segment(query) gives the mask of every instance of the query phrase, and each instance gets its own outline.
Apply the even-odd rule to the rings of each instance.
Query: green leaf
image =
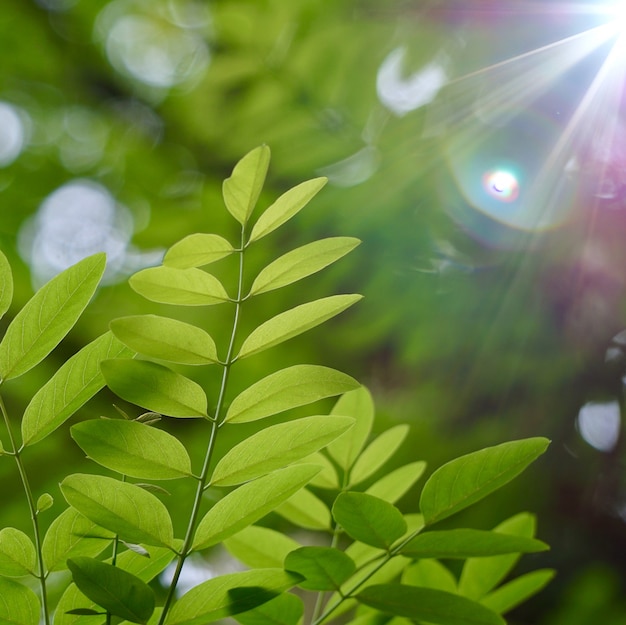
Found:
[[[415,537],[404,546],[401,551],[403,555],[415,558],[450,558],[463,559],[473,557],[481,557],[499,555],[511,553],[531,553],[547,550],[548,546],[544,543],[535,539],[495,532],[471,529],[451,529],[453,530],[433,531],[426,532]]]
[[[237,357],[239,359],[247,357],[292,338],[314,327],[337,315],[361,299],[361,295],[337,295],[306,303],[276,316],[256,328],[245,340]]]
[[[291,571],[302,575],[305,579],[298,584],[302,589],[323,591],[328,590],[339,590],[342,584],[352,576],[356,570],[356,565],[350,557],[338,549],[327,547],[302,547],[288,554],[284,563],[285,570]]]
[[[260,519],[302,487],[320,470],[315,465],[295,465],[274,472],[237,488],[215,504],[198,524],[193,549],[204,549],[218,543]]]
[[[227,256],[235,251],[231,244],[224,238],[216,234],[196,233],[188,236],[176,243],[167,251],[163,260],[163,265],[170,267],[181,269],[200,267],[210,264]]]
[[[61,425],[104,386],[105,381],[100,369],[100,364],[103,359],[129,357],[134,354],[111,334],[107,332],[84,347],[63,364],[53,376],[34,396],[24,412],[21,428],[24,445],[33,444],[41,440]]]
[[[306,488],[296,492],[286,501],[276,508],[275,512],[283,517],[295,525],[306,529],[327,531],[331,529],[331,515],[328,506],[320,499]]]
[[[271,600],[252,610],[237,615],[236,620],[243,625],[298,625],[304,613],[304,606],[302,600],[293,594],[289,593],[283,593]]]
[[[71,428],[71,436],[91,459],[109,469],[134,478],[158,480],[179,478],[191,475],[191,462],[186,450],[180,441],[170,434],[166,432],[136,421],[127,421],[119,419],[99,419],[81,422]]]
[[[281,568],[288,553],[300,547],[299,543],[283,533],[264,527],[252,525],[245,528],[236,534],[226,539],[223,543],[229,553],[250,568]]]
[[[48,572],[66,569],[66,560],[71,557],[84,556],[94,557],[100,554],[111,542],[115,534],[101,527],[81,514],[76,509],[70,507],[60,514],[51,524],[44,537],[42,548],[44,563]]]
[[[350,416],[356,419],[355,426],[345,434],[334,441],[328,446],[327,450],[332,457],[345,472],[351,467],[363,448],[370,433],[374,417],[374,405],[370,392],[364,386],[343,395],[338,401],[332,411],[332,415],[341,415]]]
[[[203,625],[230,616],[250,610],[271,600],[296,584],[302,578],[298,575],[286,572],[281,569],[257,569],[255,570],[228,574],[217,577],[200,584],[189,591],[175,604],[166,620],[166,625]]]
[[[167,304],[187,306],[206,306],[219,304],[229,299],[228,295],[219,280],[210,274],[200,269],[194,268],[181,269],[165,266],[144,269],[133,275],[129,280],[131,288],[150,301]]]
[[[30,538],[23,532],[17,529],[10,527],[5,527],[0,532],[0,575],[4,575],[10,577],[19,577],[28,574],[35,575],[37,570],[37,560],[35,548]]]
[[[464,563],[459,582],[459,593],[475,600],[480,599],[499,584],[510,572],[520,558],[519,554],[506,555],[483,558],[470,558]],[[535,533],[536,521],[534,516],[528,513],[520,513],[504,521],[494,528],[494,532],[530,538],[534,537]]]
[[[289,409],[305,405],[324,398],[342,394],[359,386],[358,382],[349,376],[334,369],[313,365],[297,365],[277,371],[264,378],[251,386],[234,399],[228,410],[224,422],[241,423],[256,420],[282,412]]]
[[[408,566],[403,572],[401,580],[403,584],[437,589],[457,594],[457,585],[455,576],[442,564],[438,561],[433,559],[422,559]]]
[[[112,321],[110,325],[112,331],[118,339],[135,351],[152,358],[183,364],[196,365],[204,365],[218,362],[215,342],[209,334],[196,326],[170,318],[153,315],[139,315],[119,318]]]
[[[83,594],[113,615],[126,619],[133,623],[146,623],[154,611],[155,605],[155,597],[152,589],[134,575],[115,566],[87,557],[79,557],[68,560],[68,566],[72,573],[74,582]]]
[[[361,242],[357,239],[348,237],[333,237],[312,242],[291,251],[278,258],[263,269],[254,281],[249,294],[251,296],[277,289],[300,280],[319,271],[349,253]]]
[[[38,497],[36,504],[36,511],[38,514],[45,511],[49,509],[53,506],[54,502],[54,498],[48,493],[44,493]]]
[[[38,625],[39,623],[41,609],[39,600],[36,594],[29,588],[16,581],[0,577],[0,625]]]
[[[438,625],[506,625],[504,620],[494,612],[483,606],[468,599],[454,594],[439,590],[399,584],[382,584],[370,586],[363,590],[357,595],[357,599],[364,604],[386,613],[405,617]]]
[[[377,437],[360,455],[356,460],[350,474],[350,484],[355,485],[365,480],[377,471],[391,458],[392,458],[408,434],[409,429],[408,425],[398,425],[386,431]]]
[[[302,461],[303,463],[316,464],[321,467],[321,471],[311,480],[310,485],[327,489],[339,489],[339,479],[334,466],[328,458],[320,452],[317,452],[306,457]]]
[[[11,322],[0,345],[0,378],[5,380],[20,376],[36,365],[48,355],[66,335],[76,322],[88,303],[95,291],[105,268],[106,261],[104,253],[98,253],[83,260],[59,274],[40,289],[29,301]]]
[[[544,452],[549,444],[547,439],[539,437],[509,442],[462,456],[444,465],[434,472],[425,484],[420,499],[420,506],[427,526],[448,517],[478,501],[507,483],[522,472],[526,467]]]
[[[316,451],[341,434],[353,425],[354,420],[348,417],[312,416],[271,426],[251,436],[231,449],[218,463],[213,472],[211,484],[219,486],[231,486],[247,481],[288,465]]]
[[[242,225],[246,224],[256,204],[264,183],[270,160],[270,148],[264,145],[256,148],[243,157],[236,165],[231,176],[223,182],[223,195],[226,206],[231,215]]]
[[[101,366],[103,375],[109,388],[121,398],[152,411],[174,417],[207,417],[207,398],[202,388],[196,383],[164,366],[152,362],[120,359],[102,361]]]
[[[0,250],[0,320],[8,310],[11,304],[13,296],[13,280],[11,268],[7,258]]]
[[[93,610],[98,612],[102,612],[102,608],[98,608],[97,604],[86,597],[80,592],[75,584],[71,583],[66,589],[61,596],[55,610],[54,625],[104,625],[105,621],[104,618],[97,620],[91,617],[81,615],[75,612],[78,610]]]
[[[407,529],[407,525],[400,511],[393,505],[379,498],[362,493],[352,492],[345,492],[338,495],[332,509],[333,516],[338,524],[342,526],[345,532],[354,539],[375,547],[388,550],[397,539],[403,536]]]
[[[126,542],[172,547],[173,543],[173,534],[172,523],[166,508],[159,499],[138,486],[103,476],[80,474],[67,476],[60,485],[62,492],[68,503],[85,516],[102,527],[116,533]]]
[[[250,242],[256,241],[277,229],[306,206],[315,195],[324,187],[327,182],[327,178],[321,177],[306,181],[290,189],[283,194],[270,206],[264,211],[255,224],[250,235]]]
[[[149,558],[132,550],[123,551],[117,558],[117,566],[134,575],[144,582],[148,583],[163,571],[174,558],[175,554],[171,549],[162,547],[152,546],[146,546],[149,556]],[[182,541],[178,540],[174,540],[174,547],[179,551],[182,546]]]
[[[506,613],[537,593],[542,589],[551,581],[555,574],[555,570],[545,569],[541,569],[521,576],[507,583],[481,599],[480,602],[487,607],[500,614]]]
[[[422,461],[418,461],[403,466],[382,477],[365,491],[368,494],[372,495],[389,502],[394,503],[402,497],[415,483],[422,475],[426,468],[426,463]]]

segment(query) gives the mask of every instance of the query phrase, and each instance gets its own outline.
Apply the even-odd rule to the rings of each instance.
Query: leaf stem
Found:
[[[163,625],[173,601],[176,589],[185,561],[191,552],[203,494],[209,482],[209,472],[217,434],[220,424],[220,417],[223,407],[231,368],[234,361],[233,355],[239,321],[243,290],[245,239],[245,226],[241,228],[241,245],[239,251],[239,265],[237,295],[234,301],[235,307],[231,334],[228,346],[226,359],[223,364],[222,378],[215,410],[215,416],[211,423],[211,430],[202,470],[197,485],[194,499],[184,540],[177,562],[173,577],[171,581],[158,625]]]
[[[46,574],[43,557],[40,530],[38,521],[36,505],[30,485],[25,467],[21,457],[21,450],[17,447],[6,408],[2,398],[0,395],[0,408],[6,427],[11,447],[11,451],[10,455],[14,456],[25,493],[28,505],[30,511],[38,563],[38,572],[36,576],[38,578],[41,592],[42,615],[44,625],[50,625],[50,617],[48,611],[48,602],[46,582]]]

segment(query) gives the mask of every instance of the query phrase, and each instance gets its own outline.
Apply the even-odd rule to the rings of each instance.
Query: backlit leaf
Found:
[[[127,542],[170,547],[173,545],[173,534],[172,523],[166,508],[158,498],[138,486],[103,476],[80,474],[74,474],[65,478],[61,484],[61,490],[68,503],[85,516],[99,525],[117,534]]]
[[[210,274],[200,269],[194,268],[181,269],[165,266],[143,269],[129,278],[129,285],[138,293],[147,299],[154,302],[168,304],[188,306],[205,306],[219,304],[229,299],[228,295],[219,280]]]
[[[545,587],[555,575],[555,571],[550,569],[541,569],[521,576],[505,584],[480,600],[480,603],[500,614],[505,613],[522,603]]]
[[[11,304],[13,296],[13,280],[11,268],[7,258],[0,250],[0,319],[2,318],[9,308]]]
[[[252,525],[245,528],[236,534],[226,539],[223,543],[229,553],[250,568],[281,568],[288,553],[299,548],[300,544],[285,534],[269,528]]]
[[[86,556],[95,557],[111,544],[115,534],[101,527],[81,514],[75,509],[71,507],[61,513],[51,524],[44,537],[42,548],[44,561],[47,571],[67,569],[66,560],[71,557]]]
[[[33,444],[41,440],[61,425],[105,385],[105,381],[100,369],[100,364],[103,359],[131,357],[134,353],[114,337],[111,333],[107,332],[84,347],[63,364],[46,384],[35,394],[25,410],[21,426],[23,440],[25,445]]]
[[[496,613],[481,605],[458,595],[439,590],[400,584],[383,584],[370,586],[358,593],[357,599],[364,604],[389,614],[405,617],[438,625],[506,625],[504,620]]]
[[[154,480],[179,478],[191,475],[191,464],[186,449],[178,439],[166,432],[136,421],[99,419],[81,422],[70,429],[72,437],[89,457],[96,462],[112,470],[131,477]]]
[[[276,508],[275,512],[283,517],[295,525],[306,529],[327,531],[331,529],[331,515],[328,506],[308,489],[304,488],[294,493],[289,499]]]
[[[45,511],[49,509],[53,506],[54,502],[54,498],[48,493],[42,493],[38,498],[36,504],[36,510],[38,514]]]
[[[115,359],[101,362],[102,372],[109,388],[123,399],[152,411],[173,417],[192,417],[207,416],[207,398],[202,388],[198,384],[160,364],[146,361]]]
[[[41,609],[39,600],[36,594],[29,588],[16,581],[0,577],[0,625],[38,625],[39,623]]]
[[[163,260],[163,265],[181,269],[204,266],[221,259],[231,254],[235,250],[227,240],[217,234],[197,233],[185,237],[180,241],[174,244],[166,253]]]
[[[332,514],[336,521],[349,536],[366,544],[383,549],[389,549],[393,543],[407,531],[407,525],[401,513],[395,506],[376,497],[362,493],[352,492],[344,492],[337,497],[332,508]]]
[[[339,480],[336,469],[330,460],[326,456],[319,452],[317,452],[303,459],[304,463],[316,464],[320,466],[322,470],[311,480],[310,484],[317,487],[329,489],[339,489]]]
[[[54,621],[54,625],[104,625],[105,621],[104,616],[98,620],[91,616],[85,616],[75,612],[77,610],[91,610],[102,613],[103,609],[99,607],[96,603],[90,600],[81,593],[75,584],[71,583],[63,593],[55,609]]]
[[[344,373],[325,367],[313,365],[295,365],[269,375],[251,386],[234,399],[227,412],[225,422],[240,423],[252,421],[276,414],[292,408],[308,404],[321,399],[341,394],[358,387],[358,382]]]
[[[422,475],[426,468],[426,463],[422,461],[418,461],[403,466],[382,477],[366,490],[366,493],[380,498],[393,504],[402,497],[415,483]]]
[[[305,485],[320,469],[313,465],[296,465],[279,470],[238,487],[215,504],[207,513],[198,525],[193,547],[195,549],[203,549],[218,543],[255,522],[271,511]]]
[[[337,315],[361,299],[361,295],[337,295],[307,303],[275,316],[255,329],[244,342],[237,358],[244,358],[292,338],[316,326]]]
[[[413,563],[404,570],[401,580],[403,584],[438,589],[457,594],[457,585],[455,576],[442,564],[438,560],[430,559],[422,559]]]
[[[254,609],[238,615],[236,620],[243,625],[298,625],[303,615],[304,609],[303,603],[301,599],[295,595],[290,593],[284,593]]]
[[[317,272],[336,261],[350,252],[361,242],[357,239],[349,237],[333,237],[312,242],[291,251],[278,258],[263,269],[254,281],[250,291],[251,296],[277,289],[297,281]]]
[[[415,558],[463,558],[492,556],[512,553],[529,553],[547,550],[548,546],[542,542],[531,538],[481,530],[461,528],[457,529],[425,532],[415,537],[402,548],[401,554]]]
[[[298,573],[304,577],[303,581],[299,582],[299,587],[309,590],[339,590],[342,584],[348,580],[356,570],[356,566],[353,560],[343,552],[337,549],[328,547],[310,547],[306,546],[289,553],[285,559],[284,566],[286,570]]]
[[[250,235],[250,242],[260,239],[278,228],[301,210],[323,187],[328,182],[326,178],[322,177],[306,181],[290,189],[283,194],[270,206],[264,211],[255,224]]]
[[[393,457],[397,450],[405,439],[409,429],[408,425],[403,424],[394,427],[384,432],[375,439],[359,456],[356,460],[350,474],[350,484],[355,485],[365,480],[372,475],[386,463],[389,459]]]
[[[223,195],[226,206],[231,215],[242,225],[246,224],[256,204],[264,183],[270,160],[270,148],[264,145],[256,148],[243,157],[236,165],[230,177],[223,182]]]
[[[112,321],[110,325],[112,331],[118,339],[135,351],[152,358],[183,364],[198,365],[211,364],[218,361],[215,343],[209,334],[196,326],[173,319],[154,315],[139,315],[119,318]]]
[[[351,467],[363,448],[370,433],[374,416],[374,405],[370,392],[364,386],[343,395],[337,402],[332,410],[332,414],[350,416],[356,419],[355,425],[346,433],[331,443],[327,448],[330,455],[339,465],[342,469],[347,470]]]
[[[420,498],[420,507],[427,525],[448,517],[478,501],[507,483],[522,472],[526,467],[544,452],[549,444],[547,439],[538,437],[505,443],[494,447],[490,447],[455,459],[436,470],[426,482]]]
[[[196,586],[181,597],[172,609],[166,621],[166,625],[203,625],[250,610],[269,601],[295,585],[302,578],[298,575],[286,572],[281,569],[258,569],[249,571],[228,574],[213,578]]]
[[[215,468],[211,481],[211,485],[227,486],[239,484],[288,465],[316,451],[341,434],[354,424],[354,420],[348,417],[313,416],[271,426],[249,437],[234,447],[220,460]]]
[[[18,377],[36,365],[50,353],[72,328],[87,305],[95,291],[105,268],[106,261],[104,253],[98,253],[81,261],[57,275],[37,292],[11,322],[0,345],[0,379],[9,379]]]
[[[113,615],[126,619],[133,623],[146,623],[154,611],[155,605],[155,598],[154,593],[148,585],[130,573],[118,567],[87,557],[79,557],[68,560],[68,566],[72,573],[74,582],[83,594]]]
[[[29,574],[36,575],[37,567],[37,561],[35,548],[30,538],[23,532],[17,529],[10,527],[5,527],[0,532],[0,575],[4,575],[10,577],[17,577]]]

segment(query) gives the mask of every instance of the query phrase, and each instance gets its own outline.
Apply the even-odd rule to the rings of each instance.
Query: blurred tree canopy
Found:
[[[105,249],[110,260],[106,283],[78,327],[55,353],[57,362],[106,329],[112,317],[142,312],[144,305],[124,282],[137,269],[157,263],[167,246],[193,231],[233,232],[234,226],[221,206],[221,182],[244,152],[264,142],[273,150],[267,204],[286,188],[317,175],[329,177],[329,186],[273,243],[285,251],[321,235],[351,235],[364,240],[358,252],[308,286],[286,289],[283,308],[332,292],[362,292],[365,301],[327,328],[277,350],[276,361],[331,363],[370,385],[383,412],[382,428],[399,419],[411,421],[414,441],[410,452],[436,465],[456,454],[517,436],[547,435],[554,440],[550,453],[527,477],[485,509],[469,513],[478,526],[489,528],[522,505],[539,514],[539,535],[553,546],[552,554],[535,557],[560,570],[558,580],[519,615],[519,622],[576,625],[600,602],[608,612],[602,623],[624,622],[626,608],[615,588],[626,581],[625,487],[621,416],[623,406],[624,250],[626,191],[624,59],[614,51],[625,42],[601,29],[612,23],[593,0],[571,9],[557,1],[545,3],[433,0],[123,0],[4,0],[0,17],[3,63],[0,72],[0,244],[16,269],[16,311],[45,280],[89,253]],[[41,483],[53,479],[54,463],[81,459],[72,441],[56,439],[41,467]],[[23,408],[31,394],[30,378],[12,387],[11,405]],[[9,523],[23,515],[19,494],[6,493],[4,506]],[[85,414],[110,412],[112,397],[104,393]],[[258,318],[268,318],[280,310],[276,303],[259,302]],[[33,375],[44,381],[54,368],[44,364]],[[257,378],[273,369],[273,361],[260,361]],[[8,484],[10,469],[2,464],[0,474]]]

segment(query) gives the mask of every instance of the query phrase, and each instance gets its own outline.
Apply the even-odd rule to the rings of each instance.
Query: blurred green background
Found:
[[[370,387],[378,406],[378,431],[400,421],[412,424],[412,439],[396,462],[425,458],[431,469],[459,454],[518,437],[544,435],[554,440],[548,454],[515,483],[467,513],[461,521],[486,529],[521,509],[539,514],[538,535],[553,546],[550,553],[524,558],[522,567],[552,566],[559,571],[555,582],[510,618],[517,625],[620,625],[626,622],[626,503],[622,431],[625,314],[626,150],[623,43],[602,3],[390,0],[3,0],[0,15],[0,245],[12,262],[16,279],[15,314],[36,288],[66,266],[97,250],[108,251],[107,281],[69,338],[34,372],[7,385],[5,402],[16,421],[33,393],[71,353],[106,329],[112,317],[141,312],[170,313],[135,296],[124,280],[137,269],[158,263],[164,250],[187,233],[206,231],[234,237],[237,226],[221,204],[221,183],[241,156],[263,142],[273,150],[269,178],[261,203],[264,207],[290,186],[319,175],[329,176],[328,187],[253,259],[259,268],[282,252],[322,236],[353,235],[364,241],[355,253],[316,277],[258,300],[256,319],[243,319],[248,330],[281,310],[331,293],[358,292],[366,296],[359,305],[331,323],[251,361],[236,383],[240,387],[283,365],[302,362],[337,366]],[[40,445],[30,460],[37,490],[49,490],[60,503],[57,481],[82,455],[66,433],[59,432]],[[3,525],[27,525],[23,495],[16,489],[13,463],[0,461]],[[220,344],[229,322],[219,310],[197,312]],[[115,399],[105,391],[81,411],[79,419],[110,413]],[[191,442],[188,424],[173,424],[177,434]],[[416,492],[403,500],[406,508],[416,507]],[[209,376],[201,382],[211,391],[219,381]]]

